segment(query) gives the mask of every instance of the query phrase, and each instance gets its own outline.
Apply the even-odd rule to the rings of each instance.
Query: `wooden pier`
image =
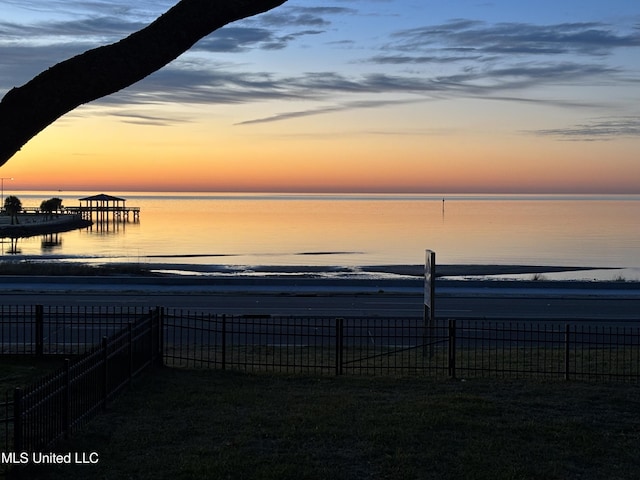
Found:
[[[126,201],[125,199],[104,194],[100,194],[80,199],[80,206],[74,207],[65,207],[66,212],[79,214],[84,218],[88,220],[94,220],[98,222],[117,221],[129,221],[131,216],[132,221],[138,222],[140,213],[140,207],[132,207],[126,206]]]

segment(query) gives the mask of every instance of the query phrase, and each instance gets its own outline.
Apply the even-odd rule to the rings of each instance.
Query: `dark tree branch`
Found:
[[[113,44],[93,49],[58,64],[39,74],[23,86],[10,90],[0,102],[0,165],[4,164],[34,136],[64,114],[83,104],[116,92],[144,78],[170,62],[186,51],[200,39],[228,23],[270,10],[286,2],[286,0],[181,0],[180,2],[145,28]]]

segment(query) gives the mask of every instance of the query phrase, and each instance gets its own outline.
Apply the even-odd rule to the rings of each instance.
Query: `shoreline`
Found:
[[[403,281],[422,280],[424,276],[424,265],[402,265],[330,266],[280,265],[200,265],[173,263],[141,263],[140,266],[157,276],[168,277],[221,278],[311,278],[336,280],[381,279]],[[640,268],[600,267],[575,266],[484,264],[437,264],[435,277],[442,280],[473,280],[480,281],[507,280],[522,281],[526,280],[539,281],[569,280],[603,282],[640,282]],[[132,265],[128,263],[118,263],[123,267]]]
[[[217,276],[250,277],[281,277],[321,277],[332,276],[337,277],[376,276],[374,275],[419,278],[424,278],[424,265],[408,265],[402,264],[380,265],[348,266],[280,265],[244,265],[194,264],[163,262],[104,262],[98,263],[84,262],[79,259],[69,259],[62,257],[52,257],[46,258],[15,255],[10,257],[0,257],[0,276],[18,274],[23,270],[30,275],[62,275],[69,274],[82,276],[82,272],[89,276],[102,275],[106,276],[122,274],[145,276],[176,277],[186,277],[191,275],[195,277]],[[511,275],[542,275],[555,273],[584,272],[597,270],[614,271],[624,269],[620,267],[602,267],[508,264],[436,264],[436,278],[449,277],[469,277]]]
[[[265,285],[269,282],[280,285],[302,282],[320,285],[324,283],[350,285],[378,283],[401,286],[424,284],[424,265],[418,265],[319,266],[291,265],[222,265],[218,264],[200,265],[175,263],[108,262],[97,264],[67,260],[63,258],[45,260],[29,257],[2,257],[0,259],[0,283],[7,285],[13,279],[21,284],[55,282],[62,277],[69,279],[91,279],[90,283],[101,284],[116,283],[124,279],[130,284],[222,285],[226,282],[236,284],[252,284],[258,282]],[[640,268],[533,265],[481,264],[436,264],[436,278],[438,283],[457,284],[539,284],[579,283],[583,284],[640,285]]]
[[[70,262],[26,262],[21,265],[32,270],[8,272],[7,266],[12,262],[0,262],[0,294],[9,295],[29,294],[79,296],[94,294],[107,295],[236,295],[301,296],[384,295],[423,296],[425,289],[423,265],[388,265],[352,267],[280,266],[243,266],[205,265],[200,268],[203,272],[186,274],[178,270],[164,270],[160,267],[181,267],[175,264],[144,264],[126,263],[95,266]],[[640,282],[635,275],[632,280],[612,279],[616,268],[598,269],[606,273],[608,279],[600,280],[589,277],[596,271],[589,267],[555,266],[458,264],[454,265],[438,265],[435,283],[437,295],[443,297],[506,297],[549,298],[553,297],[640,298]],[[588,279],[555,279],[553,275],[567,275],[574,277],[581,271]],[[640,269],[634,269],[634,275],[640,274]]]

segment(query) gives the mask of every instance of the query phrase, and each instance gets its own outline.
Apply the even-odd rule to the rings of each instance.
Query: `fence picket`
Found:
[[[567,323],[565,326],[565,337],[564,360],[564,378],[567,382],[570,377],[570,353],[571,343],[570,336],[571,332],[570,327]]]
[[[23,451],[24,439],[23,407],[22,399],[23,397],[23,391],[20,387],[14,389],[14,411],[13,416],[14,428],[13,451],[19,452]]]

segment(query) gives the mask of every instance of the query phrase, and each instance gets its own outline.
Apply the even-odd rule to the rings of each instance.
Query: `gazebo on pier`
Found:
[[[125,221],[129,219],[129,215],[131,212],[134,221],[138,220],[140,212],[140,207],[126,207],[126,199],[108,195],[103,193],[79,199],[80,203],[80,207],[69,207],[67,210],[76,212],[81,214],[83,218],[92,219],[94,213],[98,221],[108,221],[111,214],[113,220],[119,219]]]

